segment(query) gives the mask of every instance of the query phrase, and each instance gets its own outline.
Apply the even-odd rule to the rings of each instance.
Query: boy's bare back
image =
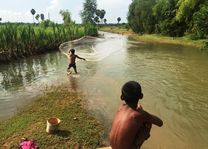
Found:
[[[136,139],[137,134],[145,121],[146,121],[146,118],[142,111],[142,109],[133,109],[124,104],[120,106],[115,116],[115,118],[112,125],[110,136],[110,143],[113,149],[133,149],[135,146],[137,140]],[[148,135],[150,134],[145,134]]]
[[[110,135],[110,144],[112,148],[113,149],[139,149],[145,140],[149,138],[150,135],[151,125],[154,124],[158,126],[162,126],[163,124],[162,120],[156,116],[152,115],[145,111],[143,109],[140,105],[138,107],[138,101],[143,98],[143,94],[141,90],[141,87],[139,83],[134,81],[130,81],[125,84],[122,88],[121,100],[124,100],[126,104],[122,104],[118,109],[116,113],[113,121],[111,130]]]

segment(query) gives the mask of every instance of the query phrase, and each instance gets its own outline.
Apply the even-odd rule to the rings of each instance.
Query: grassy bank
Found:
[[[10,119],[2,122],[0,122],[0,146],[3,146],[7,148],[17,148],[22,137],[25,137],[29,139],[33,139],[35,141],[39,148],[66,148],[70,149],[79,148],[87,148],[92,149],[101,146],[102,142],[103,126],[90,115],[83,107],[83,102],[81,96],[76,93],[68,91],[65,87],[61,87],[61,89],[53,89],[52,91],[48,91],[43,95],[34,100],[31,104],[25,106],[24,110],[18,112],[18,114]],[[46,120],[50,117],[54,116],[60,118],[61,122],[59,131],[55,134],[46,134]]]
[[[188,46],[200,49],[208,49],[208,41],[207,39],[199,40],[192,40],[188,37],[169,37],[156,34],[147,34],[139,35],[130,30],[127,29],[123,27],[107,26],[106,27],[102,27],[98,30],[103,31],[115,33],[128,35],[132,38],[136,40],[142,41],[144,42],[155,43],[159,43],[172,44],[179,45]]]

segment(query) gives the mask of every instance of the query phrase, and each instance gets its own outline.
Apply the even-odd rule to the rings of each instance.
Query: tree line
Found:
[[[129,25],[133,31],[140,34],[149,33],[154,33],[166,35],[174,37],[178,37],[188,35],[193,39],[203,39],[208,38],[208,0],[133,0],[129,7],[128,17],[127,17]]]

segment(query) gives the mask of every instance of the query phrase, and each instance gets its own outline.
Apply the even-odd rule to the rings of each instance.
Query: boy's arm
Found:
[[[83,60],[87,60],[84,58],[80,57],[77,55],[75,56],[78,58]]]
[[[158,117],[149,113],[145,111],[143,111],[145,116],[146,121],[153,124],[159,126],[160,128],[163,124],[163,121]]]
[[[67,53],[63,52],[62,53],[67,56],[67,58],[71,59],[70,58],[69,55]]]

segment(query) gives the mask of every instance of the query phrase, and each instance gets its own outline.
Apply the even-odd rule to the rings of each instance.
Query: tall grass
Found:
[[[97,35],[97,30],[95,26],[89,24],[81,25],[72,24],[69,26],[54,24],[48,27],[40,26],[36,26],[29,24],[14,24],[9,23],[1,25],[0,26],[0,61],[10,61],[10,60],[19,58],[32,55],[34,54],[46,52],[46,51],[58,49],[58,47],[61,43],[69,40],[73,40],[81,37],[85,35]]]

